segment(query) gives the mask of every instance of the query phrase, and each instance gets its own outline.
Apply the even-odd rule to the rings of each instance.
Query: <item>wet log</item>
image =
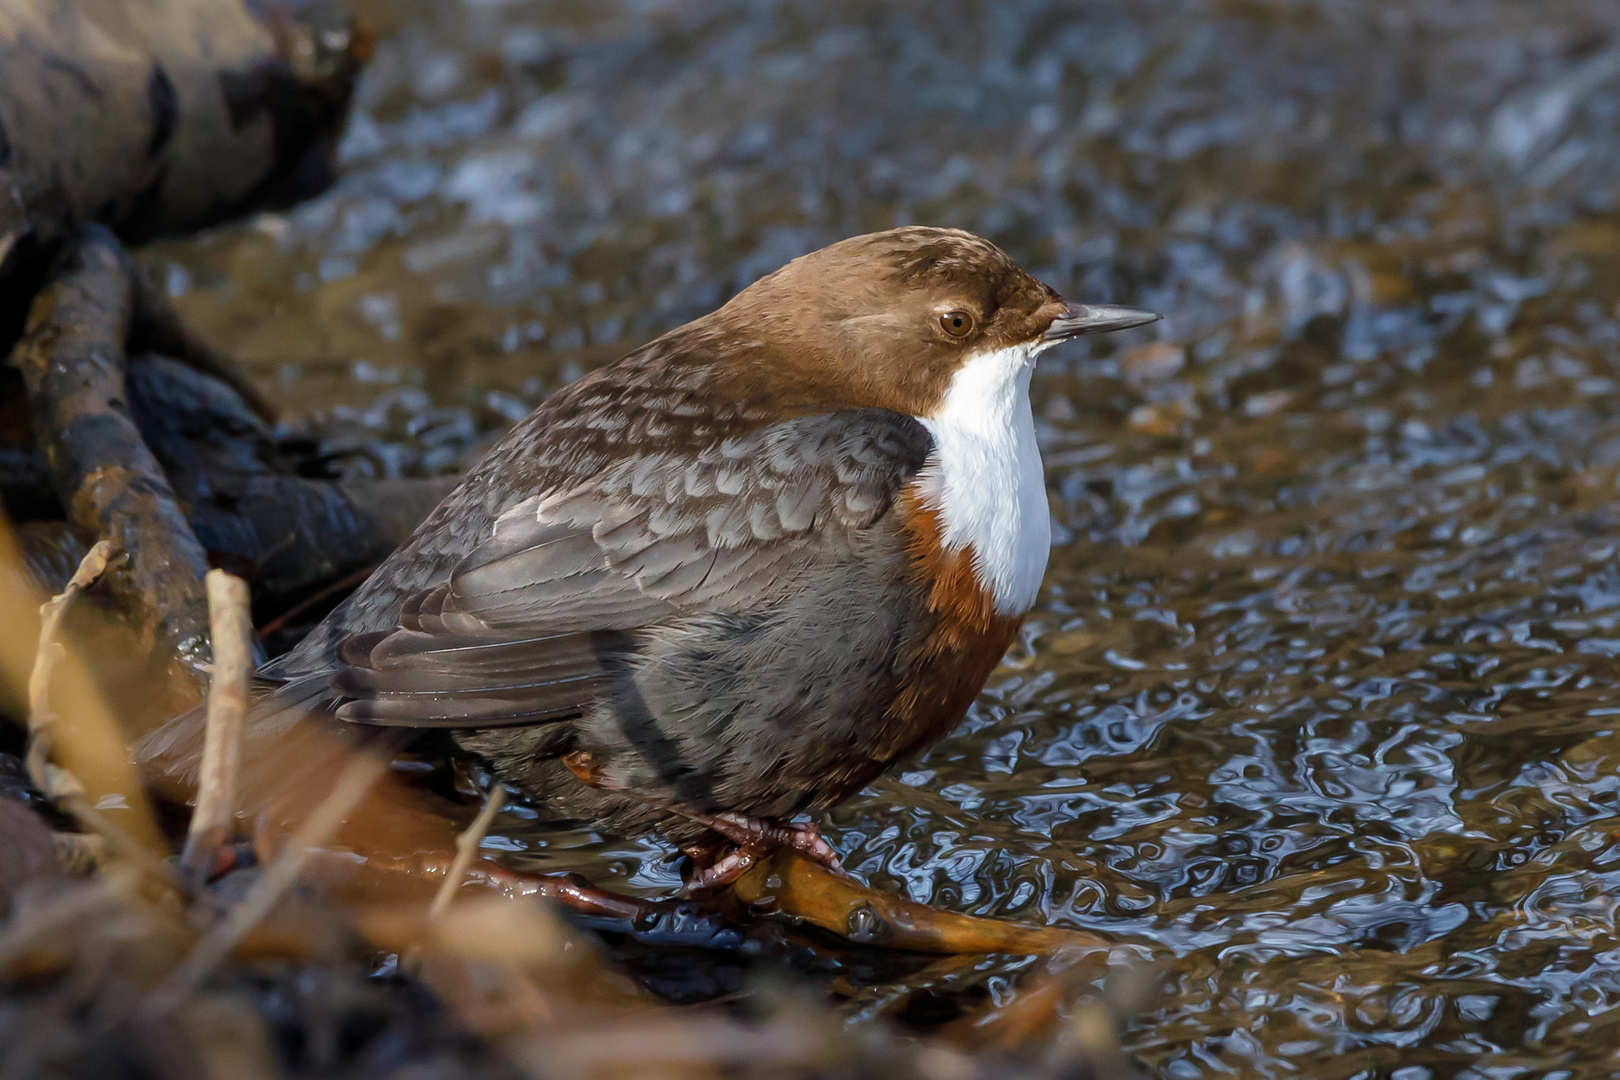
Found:
[[[11,0],[0,7],[0,274],[25,241],[48,246],[85,221],[105,224],[127,241],[194,230],[262,205],[294,202],[329,183],[331,150],[367,43],[331,5],[276,3],[250,5],[244,0]]]

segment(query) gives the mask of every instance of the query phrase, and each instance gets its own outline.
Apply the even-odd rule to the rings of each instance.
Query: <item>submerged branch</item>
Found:
[[[784,846],[751,867],[733,886],[734,897],[752,911],[773,911],[798,918],[855,942],[923,952],[942,953],[1050,953],[1062,948],[1079,952],[1106,951],[1110,943],[1082,931],[1053,927],[1037,927],[943,911],[855,882]]]

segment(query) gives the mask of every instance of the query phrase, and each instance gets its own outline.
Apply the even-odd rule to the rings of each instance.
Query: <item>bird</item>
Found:
[[[615,836],[658,836],[686,854],[689,889],[724,887],[770,850],[787,845],[836,870],[839,857],[814,820],[960,723],[1038,598],[1050,547],[1050,512],[1028,391],[1037,356],[1079,335],[1142,326],[1158,316],[1124,307],[1070,303],[987,240],[958,229],[910,226],[848,238],[798,258],[752,283],[723,305],[558,390],[502,437],[397,551],[301,642],[260,674],[274,686],[253,708],[261,716],[318,715],[330,724],[442,731],[550,818],[584,822]]]

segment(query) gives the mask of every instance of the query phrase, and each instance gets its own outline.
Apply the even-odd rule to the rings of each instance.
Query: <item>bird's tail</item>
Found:
[[[270,760],[281,770],[298,755],[288,752],[295,743],[319,744],[323,749],[318,758],[341,752],[354,744],[354,733],[344,731],[349,726],[332,718],[328,675],[319,674],[261,687],[243,718],[241,759],[242,790],[250,799],[253,791],[292,779],[285,775],[265,776]],[[189,798],[197,784],[206,729],[206,706],[200,705],[177,715],[135,742],[130,751],[148,782],[168,797]]]

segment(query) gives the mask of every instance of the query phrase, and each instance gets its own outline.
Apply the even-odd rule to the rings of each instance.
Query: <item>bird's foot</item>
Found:
[[[798,851],[829,869],[837,871],[842,869],[840,858],[836,850],[821,836],[815,823],[805,818],[782,822],[750,817],[734,813],[722,813],[697,819],[714,831],[737,844],[739,848],[752,850],[759,854],[781,847],[788,847]]]
[[[807,819],[780,822],[728,812],[714,815],[692,815],[694,819],[737,846],[717,857],[712,849],[704,847],[688,848],[686,852],[692,861],[693,871],[687,876],[686,889],[688,893],[718,889],[733,883],[761,857],[778,848],[791,848],[830,870],[842,874],[842,865],[838,853],[820,834],[817,826]]]

